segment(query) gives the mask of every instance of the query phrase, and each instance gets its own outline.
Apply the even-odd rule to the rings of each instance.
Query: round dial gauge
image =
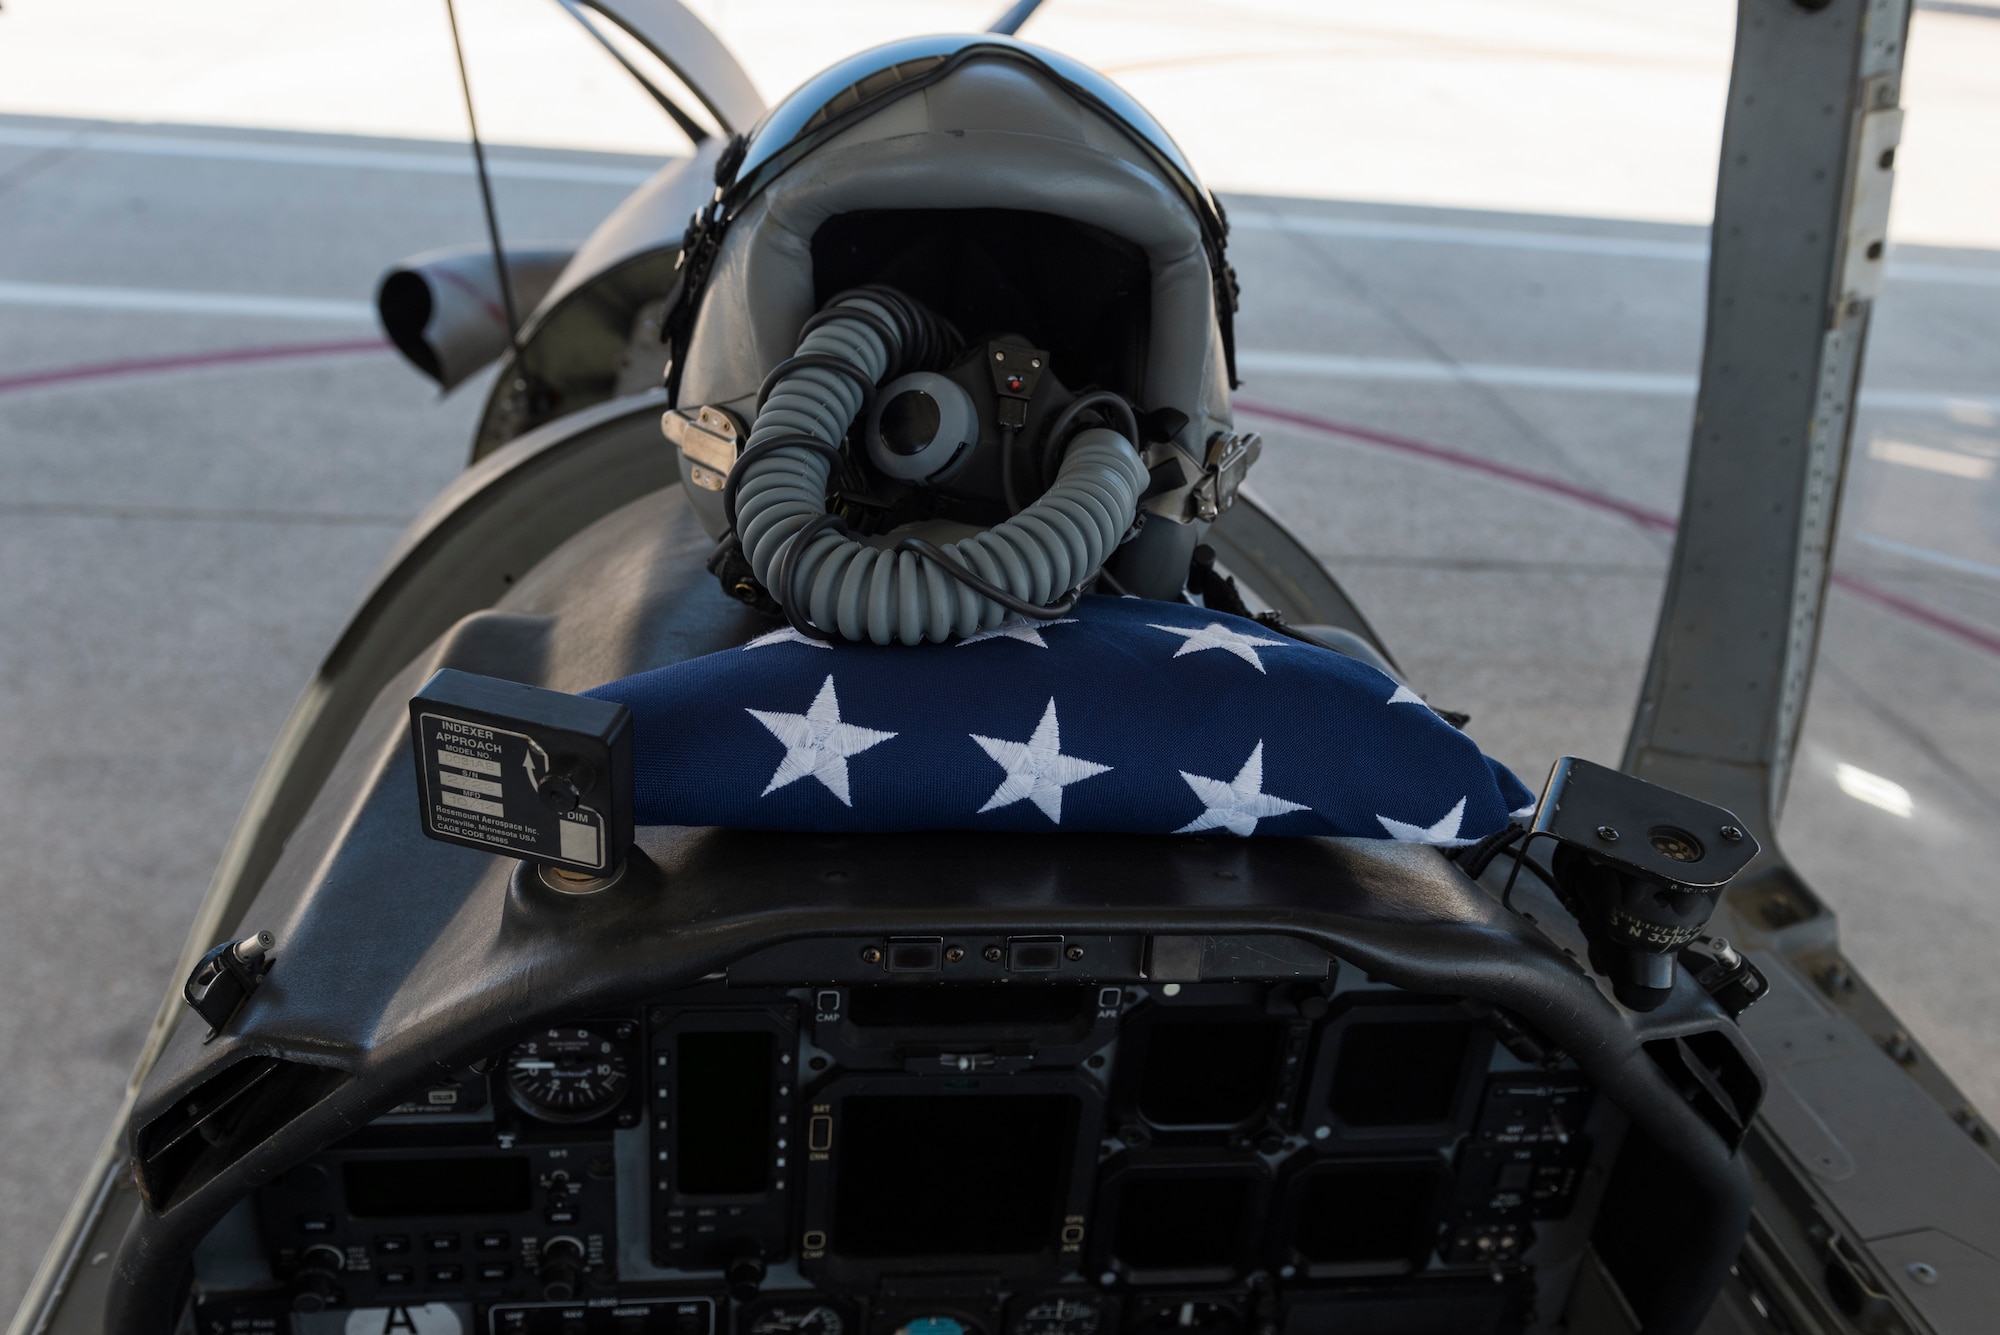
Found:
[[[772,1304],[752,1317],[743,1328],[750,1335],[844,1335],[846,1324],[838,1310],[830,1305],[807,1303]]]
[[[627,1064],[617,1044],[594,1029],[579,1026],[551,1028],[513,1047],[505,1059],[506,1080],[516,1101],[535,1116],[556,1121],[583,1120],[605,1111],[623,1098],[628,1077]]]

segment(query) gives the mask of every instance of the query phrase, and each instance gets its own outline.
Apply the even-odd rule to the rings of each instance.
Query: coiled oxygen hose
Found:
[[[811,635],[914,645],[993,628],[1013,614],[1048,619],[1073,606],[1073,591],[1095,574],[1131,526],[1149,475],[1130,439],[1108,428],[1086,429],[1071,443],[1047,492],[1016,515],[970,538],[940,547],[912,537],[887,550],[856,538],[826,508],[827,483],[845,433],[880,382],[908,367],[942,360],[957,337],[939,318],[891,288],[863,288],[836,297],[807,323],[797,354],[775,368],[765,382],[760,410],[726,486],[723,506],[754,572],[797,629]]]

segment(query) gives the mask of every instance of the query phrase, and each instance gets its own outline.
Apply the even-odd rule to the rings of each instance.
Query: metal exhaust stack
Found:
[[[510,344],[505,309],[489,248],[480,244],[425,253],[404,261],[384,275],[376,295],[378,318],[389,339],[410,362],[449,391],[506,351]],[[534,312],[574,253],[572,248],[538,248],[508,252],[505,262],[516,310]]]

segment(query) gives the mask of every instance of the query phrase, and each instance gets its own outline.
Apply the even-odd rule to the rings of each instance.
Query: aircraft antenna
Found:
[[[514,297],[504,258],[504,253],[483,146],[477,125],[472,94],[453,0],[445,1],[467,114],[478,181],[498,286],[502,302],[509,343],[517,371],[521,365],[521,347],[519,341],[519,324]]]

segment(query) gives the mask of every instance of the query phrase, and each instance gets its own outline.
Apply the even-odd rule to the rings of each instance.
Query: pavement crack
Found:
[[[4,194],[51,167],[83,151],[87,145],[87,136],[91,131],[104,128],[115,123],[99,119],[81,123],[75,132],[75,137],[70,143],[51,146],[31,155],[5,172],[0,172],[0,194]]]

